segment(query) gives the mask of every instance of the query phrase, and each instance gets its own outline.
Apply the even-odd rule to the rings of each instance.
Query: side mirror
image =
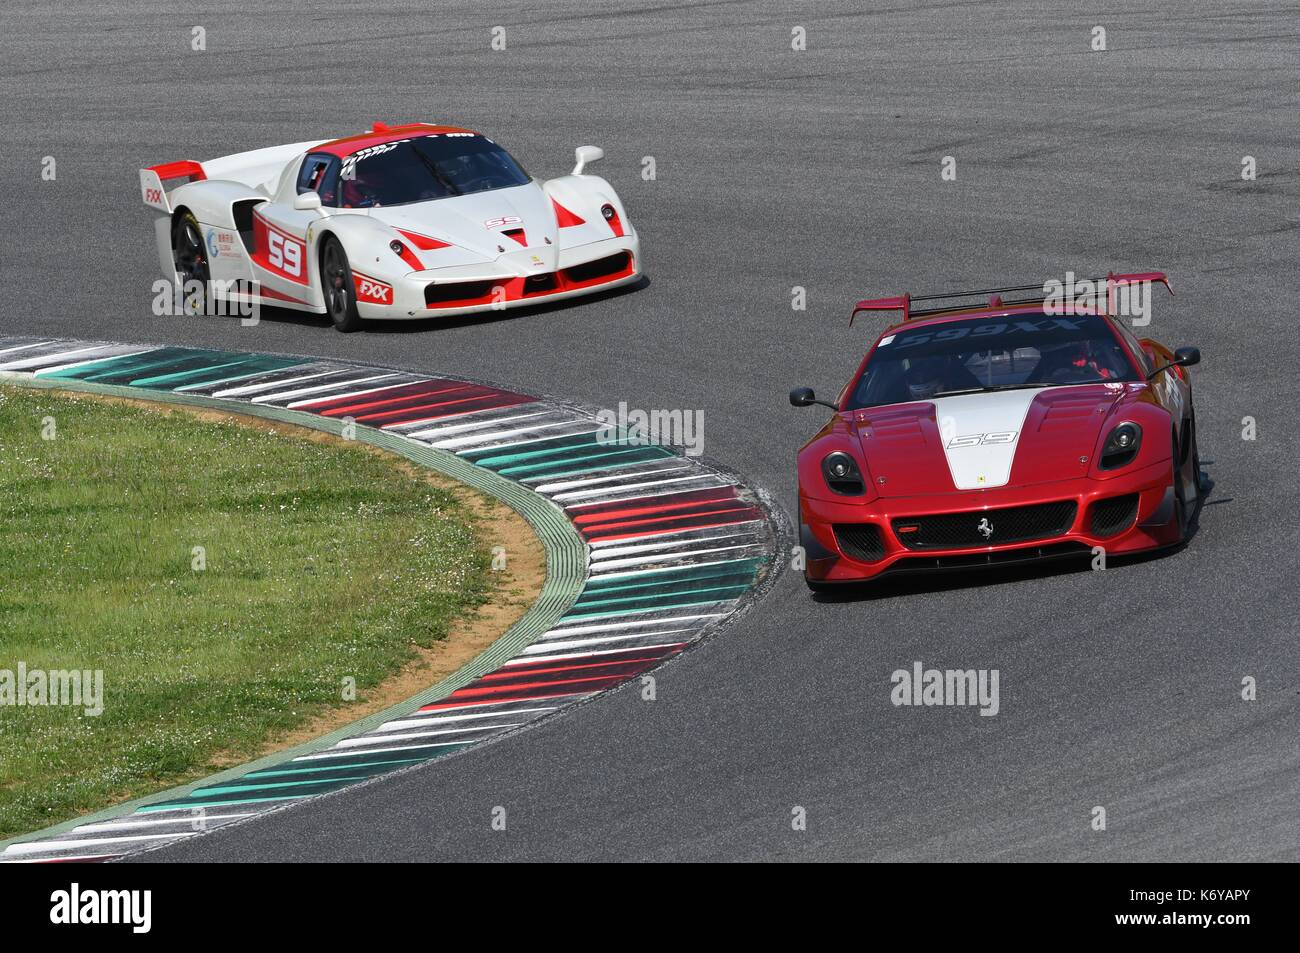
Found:
[[[576,175],[583,174],[586,165],[604,158],[604,153],[602,149],[591,145],[585,145],[575,148],[575,157],[576,163],[571,174]]]
[[[317,192],[313,191],[308,191],[296,195],[293,202],[293,209],[301,211],[312,211],[319,210],[322,206],[321,198]]]
[[[1170,368],[1177,366],[1192,366],[1200,363],[1201,356],[1198,347],[1183,347],[1175,350],[1174,355],[1174,360],[1156,369],[1148,375],[1147,380],[1151,380]]]
[[[789,399],[791,405],[797,407],[811,406],[815,404],[827,407],[838,412],[839,408],[831,403],[817,399],[812,388],[801,387],[790,390]]]

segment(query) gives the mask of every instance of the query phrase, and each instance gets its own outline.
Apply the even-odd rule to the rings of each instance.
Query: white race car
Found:
[[[338,330],[353,331],[367,318],[414,319],[487,311],[579,296],[636,282],[640,279],[639,241],[616,192],[606,181],[583,170],[604,153],[594,146],[579,146],[573,173],[539,183],[493,140],[470,130],[424,123],[390,127],[378,122],[369,133],[325,142],[306,142],[245,152],[203,162],[179,161],[140,170],[143,203],[156,212],[156,239],[163,273],[175,276],[188,306],[207,306],[215,300],[265,303],[330,316]]]

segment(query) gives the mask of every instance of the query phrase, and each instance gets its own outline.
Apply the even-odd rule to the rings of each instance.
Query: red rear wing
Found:
[[[891,311],[902,310],[904,322],[910,319],[910,294],[905,293],[901,296],[875,299],[860,300],[855,307],[850,320],[850,326],[860,311],[867,311],[886,310]]]
[[[185,183],[207,179],[201,163],[190,160],[182,160],[158,165],[140,170],[140,180],[143,200],[145,205],[168,213],[172,211],[167,193]]]
[[[958,304],[914,312],[912,306],[914,302],[947,300],[969,297],[986,296],[990,307],[1018,304],[1031,304],[1038,300],[1044,300],[1047,294],[1047,287],[1043,284],[983,289],[963,292],[916,296],[906,293],[900,296],[861,300],[855,306],[850,319],[850,326],[859,313],[865,311],[902,311],[904,322],[914,317],[971,306]],[[1107,291],[1107,314],[1113,310],[1115,288],[1121,285],[1141,283],[1162,283],[1172,295],[1172,288],[1166,275],[1162,272],[1151,272],[1116,274],[1112,272],[1104,279]],[[1000,296],[1004,294],[1030,291],[1039,292],[1037,296],[1022,300],[1004,301]],[[1103,279],[1097,279],[1096,284],[1100,286]]]
[[[1166,275],[1162,272],[1147,272],[1122,274],[1108,273],[1107,278],[1107,313],[1112,313],[1114,309],[1114,298],[1115,288],[1121,285],[1144,283],[1163,284],[1172,296],[1174,294],[1170,283]]]

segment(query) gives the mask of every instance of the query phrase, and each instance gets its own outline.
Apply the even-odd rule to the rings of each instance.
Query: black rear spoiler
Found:
[[[860,311],[902,311],[904,320],[976,305],[952,305],[913,311],[913,303],[920,302],[946,301],[969,297],[987,297],[989,306],[1028,304],[1046,300],[1049,295],[1045,283],[918,296],[905,293],[899,296],[858,301],[850,318],[850,326]],[[1168,278],[1163,272],[1151,272],[1118,274],[1111,272],[1103,279],[1094,279],[1098,287],[1104,282],[1107,289],[1107,314],[1113,310],[1113,297],[1115,289],[1121,285],[1140,283],[1161,283],[1173,294]],[[1001,295],[1036,291],[1036,295],[1005,302]]]

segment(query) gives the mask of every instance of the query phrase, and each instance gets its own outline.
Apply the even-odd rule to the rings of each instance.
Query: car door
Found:
[[[315,307],[323,304],[310,255],[312,226],[321,216],[317,210],[301,210],[293,208],[293,198],[306,192],[317,191],[322,197],[322,204],[333,203],[337,186],[339,159],[333,155],[315,153],[305,156],[289,190],[282,189],[276,200],[259,205],[253,212],[254,250],[252,257],[254,277],[261,282],[263,295],[271,299]]]

